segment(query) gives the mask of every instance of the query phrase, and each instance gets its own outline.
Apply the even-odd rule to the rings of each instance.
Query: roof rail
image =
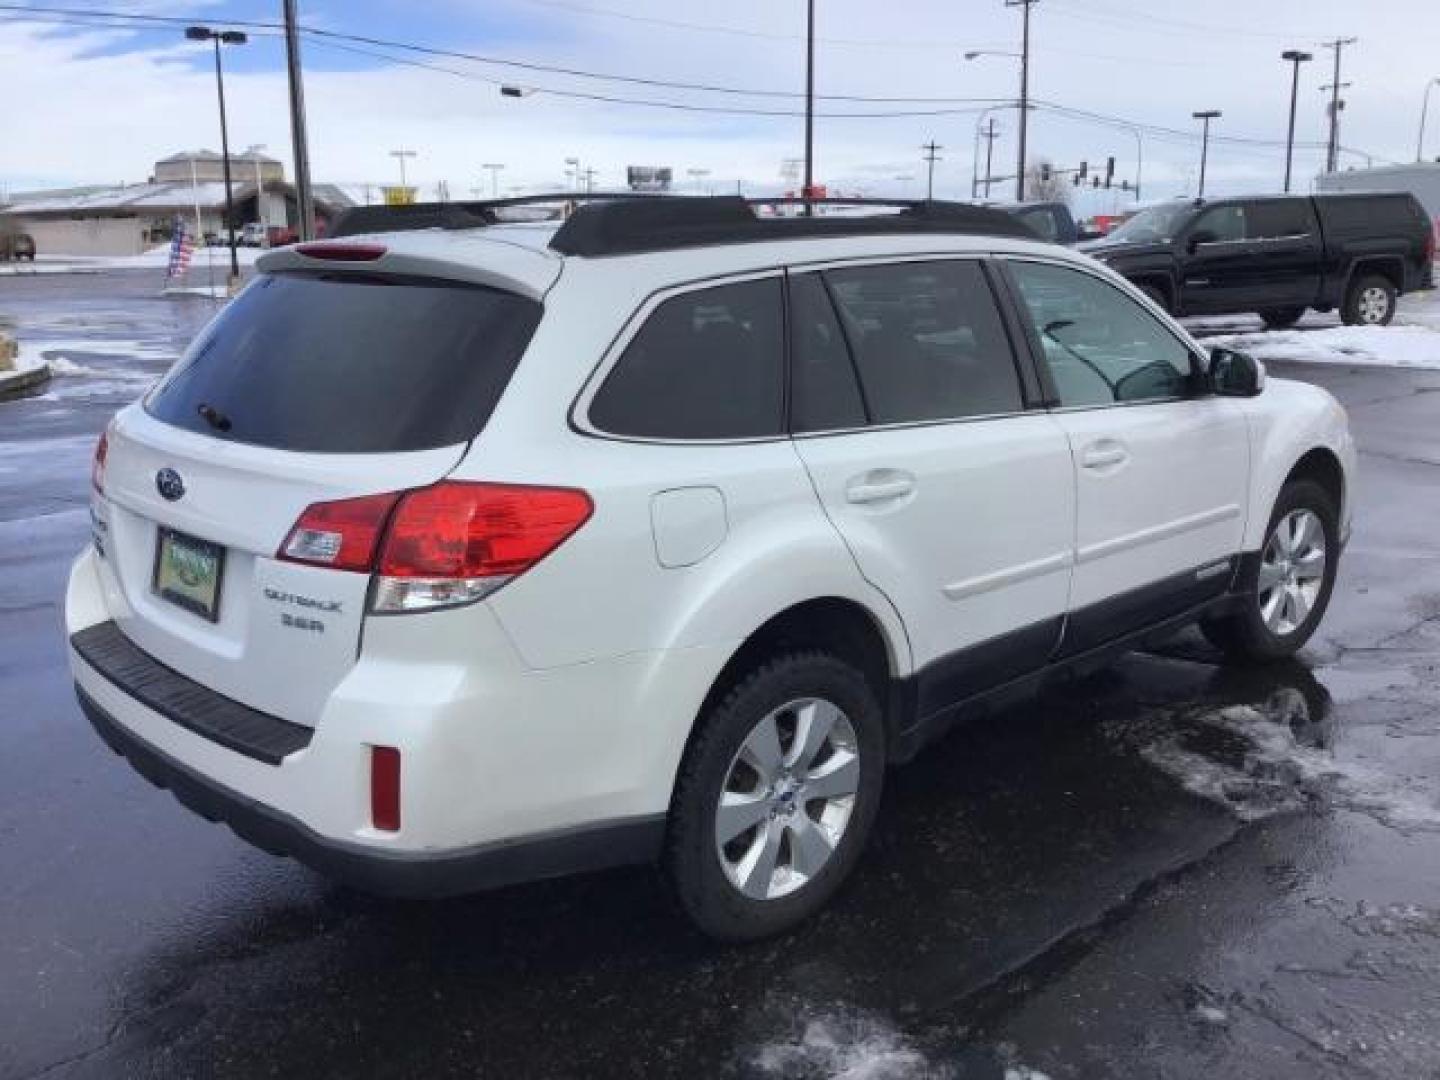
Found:
[[[922,233],[1038,238],[1026,224],[1003,210],[956,202],[854,198],[809,199],[785,197],[747,199],[741,196],[696,197],[623,192],[619,193],[560,193],[493,200],[352,208],[339,218],[328,234],[336,238],[359,234],[436,228],[457,229],[481,228],[501,222],[506,208],[549,205],[569,214],[549,242],[551,249],[566,255],[593,256],[618,255],[765,240]],[[822,207],[887,208],[895,213],[856,216],[807,212]],[[804,208],[805,214],[763,216],[754,212],[757,206]]]
[[[558,217],[586,201],[653,199],[666,196],[631,192],[592,193],[563,192],[497,199],[351,207],[337,217],[327,234],[330,239],[368,233],[410,231],[433,228],[452,229],[478,228],[504,222],[503,210],[531,206],[554,206]]]
[[[961,203],[917,200],[759,198],[750,200],[739,196],[679,197],[641,202],[609,202],[580,206],[550,240],[550,247],[563,254],[589,256],[627,254],[723,244],[788,239],[924,233],[998,236],[1037,239],[1036,234],[1024,223],[1004,211]],[[896,213],[859,216],[839,215],[757,216],[755,206],[890,208]]]

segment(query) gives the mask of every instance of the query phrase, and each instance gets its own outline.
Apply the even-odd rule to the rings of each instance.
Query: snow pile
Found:
[[[1263,361],[1287,361],[1365,366],[1386,366],[1440,370],[1440,331],[1419,325],[1393,325],[1386,327],[1336,327],[1324,329],[1231,334],[1206,337],[1205,344],[1223,346],[1246,352]]]
[[[89,362],[82,362],[71,359],[70,354],[119,359],[123,361],[133,359],[152,365],[170,365],[176,358],[175,353],[165,344],[135,340],[84,340],[46,341],[20,340],[17,368],[37,367],[48,360],[53,375],[75,377],[101,377],[114,380],[152,381],[157,377],[154,368],[143,370],[124,367],[101,367]]]
[[[162,244],[138,255],[120,256],[93,256],[54,254],[39,254],[33,264],[26,264],[23,272],[17,265],[10,269],[10,273],[70,273],[125,269],[164,269],[169,266],[170,244]],[[208,276],[213,267],[215,275],[221,279],[229,270],[229,246],[197,248],[193,254],[188,274],[191,278]],[[237,261],[241,267],[253,266],[265,249],[249,247],[237,247]]]
[[[874,1017],[859,1013],[824,1013],[803,1018],[800,1028],[789,1041],[771,1043],[760,1049],[752,1062],[762,1073],[779,1077],[833,1080],[942,1080],[951,1074],[932,1065],[891,1026]]]
[[[1241,821],[1250,822],[1303,809],[1316,803],[1357,811],[1402,831],[1440,831],[1440,809],[1429,787],[1357,762],[1335,758],[1317,736],[1319,718],[1311,718],[1305,699],[1297,690],[1280,691],[1264,707],[1233,706],[1196,715],[1194,725],[1166,735],[1141,749],[1141,756],[1193,794],[1226,807]]]

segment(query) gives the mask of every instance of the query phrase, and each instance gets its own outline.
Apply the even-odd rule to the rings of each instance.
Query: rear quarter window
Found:
[[[283,450],[328,453],[413,452],[466,442],[482,431],[537,326],[543,309],[537,301],[490,288],[426,279],[404,279],[338,274],[266,274],[251,284],[205,330],[144,403],[148,412],[163,422],[216,437]]]
[[[649,314],[595,395],[589,409],[589,422],[600,431],[621,436],[681,440],[716,440],[778,436],[784,429],[784,356],[782,283],[778,276],[688,291],[663,301]]]
[[[1355,234],[1370,233],[1409,234],[1424,231],[1426,227],[1423,212],[1412,197],[1402,194],[1382,195],[1319,197],[1317,201],[1324,224],[1330,231]]]

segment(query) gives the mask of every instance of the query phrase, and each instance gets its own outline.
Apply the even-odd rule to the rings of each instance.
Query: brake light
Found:
[[[426,488],[316,504],[306,508],[277,553],[279,559],[338,569],[378,573],[370,610],[383,613],[409,612],[451,606],[481,599],[540,562],[585,523],[594,511],[590,496],[578,489],[485,483],[443,481]]]
[[[357,498],[314,504],[307,508],[290,531],[277,556],[283,560],[361,572],[371,572],[380,535],[400,493],[393,492]]]
[[[401,612],[449,606],[481,599],[544,559],[588,520],[594,507],[586,493],[575,489],[448,481],[404,494],[386,532],[378,567],[379,576],[371,605],[376,612]]]
[[[97,442],[92,463],[92,485],[97,492],[103,493],[106,461],[108,454],[108,426],[100,435]]]
[[[300,254],[310,258],[331,261],[375,261],[382,257],[388,249],[382,244],[327,242],[301,243],[294,249]]]

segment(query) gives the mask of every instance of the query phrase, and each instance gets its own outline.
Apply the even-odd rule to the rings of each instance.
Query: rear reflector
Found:
[[[315,504],[306,509],[288,535],[277,556],[283,560],[367,573],[372,569],[377,545],[386,521],[400,495],[393,492],[363,497]]]
[[[401,824],[400,807],[400,751],[395,747],[373,746],[371,750],[371,814],[372,826],[378,830],[398,832]]]
[[[298,253],[309,258],[331,261],[376,261],[388,251],[384,245],[376,244],[328,242],[312,242],[299,244],[295,249]]]

